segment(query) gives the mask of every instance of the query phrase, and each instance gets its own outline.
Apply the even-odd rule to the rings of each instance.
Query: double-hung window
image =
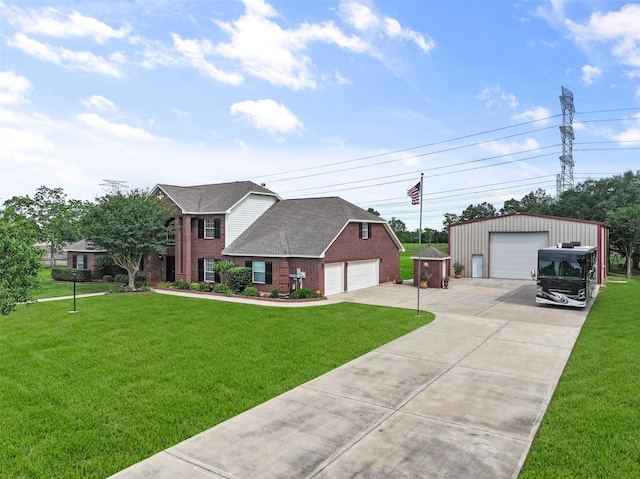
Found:
[[[76,254],[78,255],[73,255],[72,259],[73,259],[72,267],[75,269],[88,269],[88,256],[86,255]]]
[[[369,223],[360,223],[359,234],[359,238],[362,239],[369,239],[371,236],[371,224]]]
[[[247,261],[246,266],[252,268],[252,282],[260,284],[272,284],[272,262],[260,261]]]
[[[221,238],[221,222],[220,218],[205,218],[203,219],[198,219],[198,238],[218,239]]]
[[[204,258],[204,282],[215,282],[215,277],[216,273],[214,269],[215,261],[213,258]]]

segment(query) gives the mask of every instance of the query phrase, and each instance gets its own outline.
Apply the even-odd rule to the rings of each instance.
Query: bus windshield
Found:
[[[569,255],[552,252],[547,254],[541,253],[539,257],[539,265],[538,270],[540,276],[548,277],[567,278],[585,278],[584,264],[584,260],[574,255]]]

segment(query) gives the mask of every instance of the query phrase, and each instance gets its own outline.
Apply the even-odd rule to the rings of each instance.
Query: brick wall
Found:
[[[354,223],[349,224],[328,250],[324,262],[326,263],[343,262],[373,259],[380,259],[379,268],[379,283],[391,282],[400,274],[400,255],[398,247],[386,229],[383,224],[371,224],[371,229],[369,233],[369,239],[359,239],[360,223]]]

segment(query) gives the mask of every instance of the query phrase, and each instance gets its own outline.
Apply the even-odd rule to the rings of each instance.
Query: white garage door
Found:
[[[324,295],[330,295],[344,292],[344,263],[333,263],[329,264],[325,264],[324,272],[325,274],[325,282]]]
[[[490,233],[490,246],[489,250],[490,266],[489,275],[492,278],[507,279],[531,279],[531,270],[536,268],[537,260],[537,250],[540,248],[548,247],[548,232],[538,232],[534,233]]]
[[[379,284],[378,275],[379,268],[378,265],[378,260],[369,260],[363,261],[349,262],[347,270],[347,290],[352,291],[365,288]]]

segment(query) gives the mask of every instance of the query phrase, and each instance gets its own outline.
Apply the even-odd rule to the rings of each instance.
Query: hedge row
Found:
[[[51,269],[51,275],[53,280],[58,281],[70,281],[83,282],[88,282],[92,281],[92,276],[90,270],[80,269],[64,268],[60,267]],[[73,277],[75,272],[75,278]]]

